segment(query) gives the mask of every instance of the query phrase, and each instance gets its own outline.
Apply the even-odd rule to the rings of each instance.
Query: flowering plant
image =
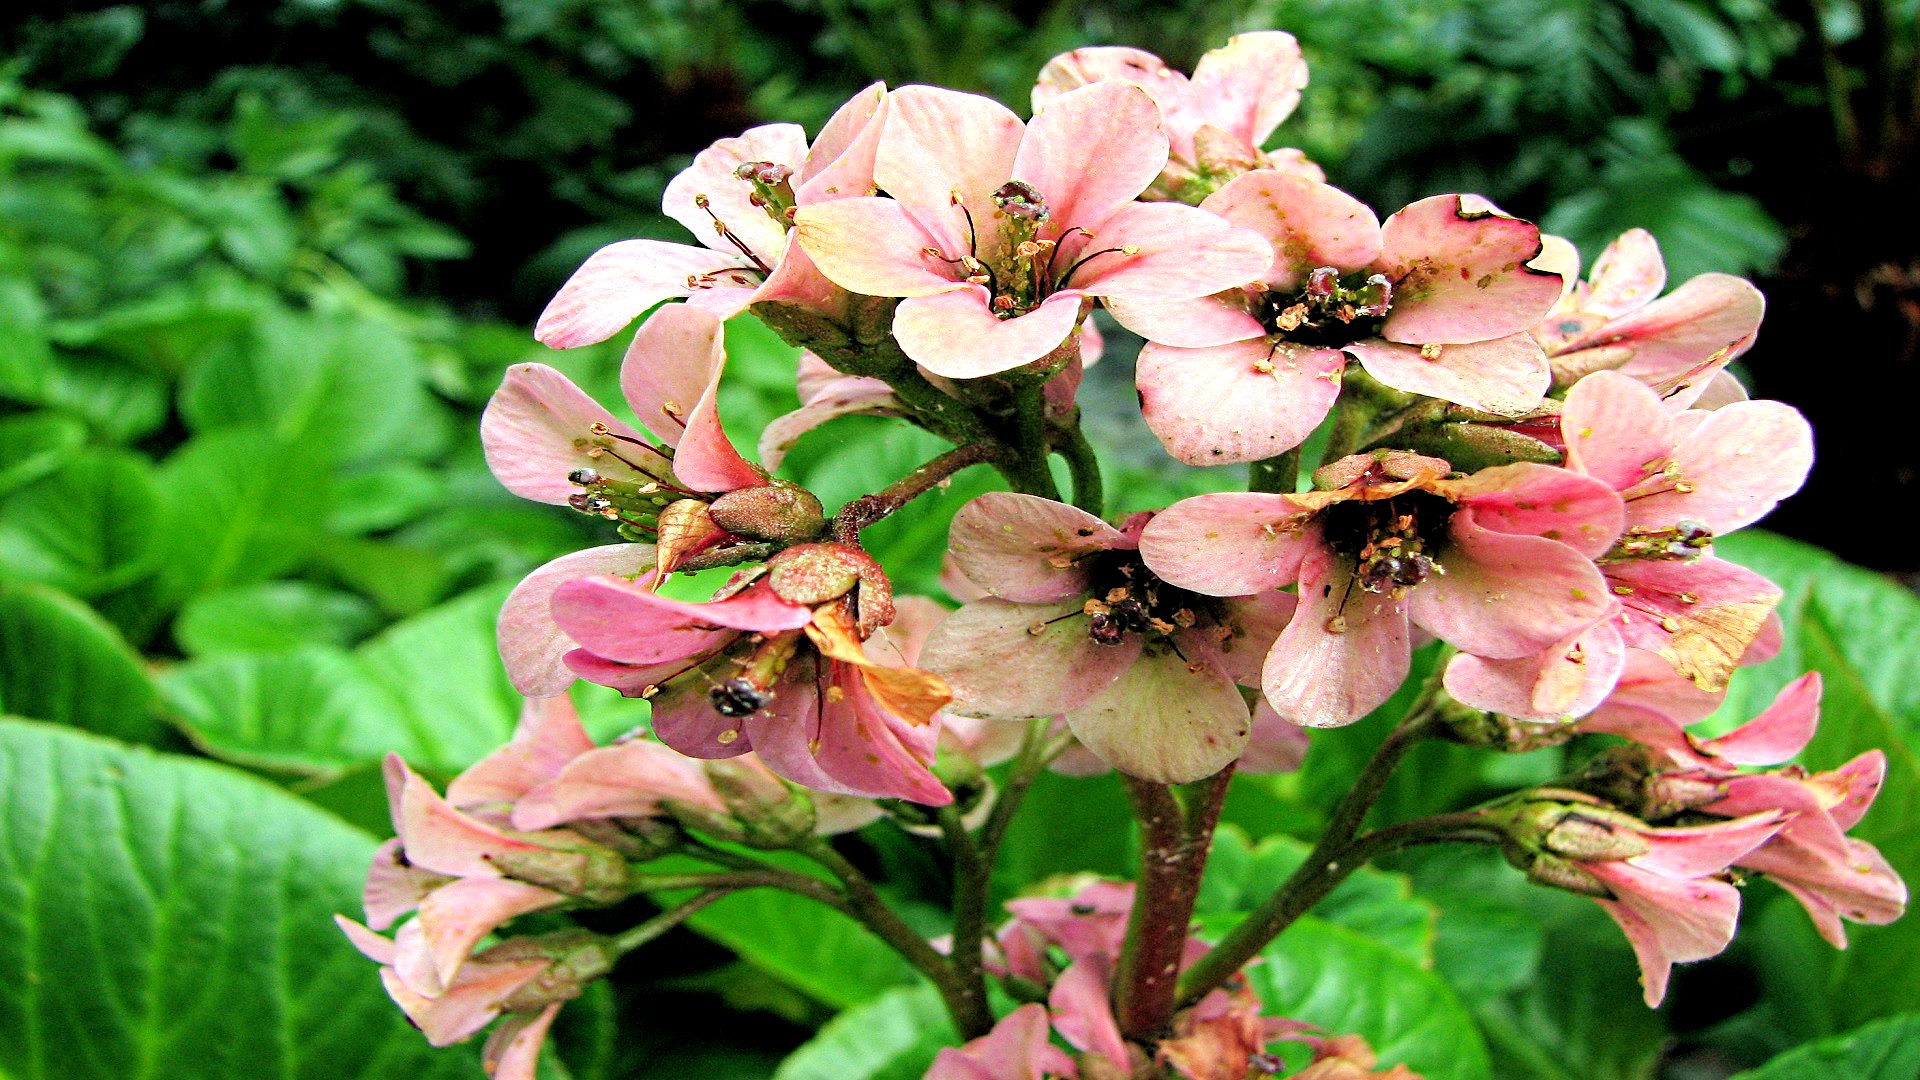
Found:
[[[512,492],[603,520],[611,543],[555,559],[514,590],[498,623],[501,655],[528,704],[516,738],[438,792],[396,758],[386,772],[397,834],[368,875],[365,920],[341,923],[401,1007],[437,1045],[492,1029],[484,1062],[495,1077],[530,1080],[555,1015],[626,954],[743,890],[778,890],[850,918],[905,959],[937,997],[955,1038],[914,1064],[932,1079],[1412,1077],[1442,1069],[1294,1005],[1270,948],[1379,860],[1410,860],[1442,844],[1491,848],[1530,882],[1592,900],[1625,934],[1649,1007],[1666,997],[1672,967],[1726,950],[1749,882],[1778,882],[1837,947],[1848,923],[1887,924],[1905,909],[1905,884],[1873,845],[1847,835],[1871,806],[1887,767],[1878,750],[1824,772],[1789,763],[1815,735],[1822,684],[1808,675],[1735,731],[1692,731],[1722,702],[1735,671],[1777,653],[1781,587],[1713,550],[1799,488],[1812,462],[1812,432],[1792,407],[1747,398],[1728,367],[1756,338],[1762,301],[1745,281],[1707,274],[1668,293],[1654,238],[1625,233],[1581,281],[1571,246],[1469,192],[1423,198],[1382,219],[1296,152],[1263,148],[1298,99],[1307,69],[1289,35],[1238,36],[1184,76],[1139,49],[1080,49],[1044,67],[1026,121],[992,100],[932,86],[868,87],[809,142],[797,127],[772,124],[714,144],[666,188],[666,207],[705,247],[624,240],[589,258],[540,319],[539,340],[564,349],[636,329],[618,376],[637,428],[542,364],[509,368],[481,423],[489,467]],[[1238,777],[1294,770],[1330,730],[1383,711],[1363,767],[1317,813],[1311,848],[1223,919],[1207,913],[1208,869]],[[1134,372],[1146,428],[1182,463],[1250,466],[1248,484],[1109,519],[1101,467],[1076,392],[1103,345],[1097,317],[1144,337]],[[1138,822],[1139,870],[1133,881],[1005,881],[1000,856],[1029,793],[1047,770],[1118,773]],[[848,413],[884,414],[952,446],[892,483],[835,507],[777,472],[787,447]],[[806,353],[794,375],[802,408],[768,426],[754,463],[723,425],[726,317],[759,320]],[[1558,749],[1559,769],[1435,812],[1388,821],[1376,805],[1410,756],[1436,743],[1488,754]],[[959,609],[897,591],[862,534],[888,518],[918,514],[966,470],[992,470],[1003,484],[953,515],[945,585]],[[937,838],[952,879],[945,933],[934,939],[828,837],[882,818]],[[565,694],[576,678],[648,703],[646,722],[604,746],[587,736]],[[555,920],[639,898],[655,913],[614,933]]]

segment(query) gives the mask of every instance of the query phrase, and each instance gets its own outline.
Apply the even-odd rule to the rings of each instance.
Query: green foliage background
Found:
[[[1778,299],[1866,272],[1880,249],[1808,257],[1807,154],[1882,183],[1913,175],[1896,110],[1859,133],[1888,71],[1913,66],[1915,4],[1776,7],[1754,0],[1533,0],[992,3],[951,0],[459,0],[302,0],[250,5],[178,1],[4,17],[0,71],[0,713],[0,838],[0,1078],[478,1075],[471,1052],[428,1053],[333,929],[386,822],[376,762],[390,750],[443,779],[505,740],[519,708],[492,651],[492,618],[509,582],[548,557],[604,539],[585,518],[517,501],[490,480],[474,436],[478,412],[507,364],[538,358],[612,400],[620,342],[555,356],[530,342],[527,326],[564,275],[598,244],[636,234],[683,240],[656,209],[664,181],[710,140],[774,118],[817,124],[870,79],[938,82],[1021,102],[1034,70],[1055,51],[1108,41],[1148,45],[1182,67],[1236,30],[1279,26],[1303,39],[1315,81],[1281,138],[1326,164],[1332,179],[1384,209],[1438,190],[1478,190],[1576,240],[1589,255],[1630,224],[1658,234],[1676,279],[1708,269],[1760,275],[1777,304],[1750,373],[1763,391],[1792,390],[1793,354],[1763,343],[1802,332],[1806,312]],[[1526,887],[1501,866],[1447,851],[1358,877],[1268,956],[1260,987],[1287,1014],[1357,1031],[1430,1077],[1628,1080],[1835,1075],[1911,1079],[1920,999],[1920,923],[1860,931],[1849,953],[1827,951],[1776,888],[1755,886],[1735,951],[1682,973],[1665,1010],[1641,1012],[1625,943],[1590,903]],[[720,903],[566,1011],[547,1067],[554,1078],[916,1077],[945,1031],[937,1006],[860,930],[784,896],[754,893]],[[1827,721],[1805,761],[1826,768],[1873,744],[1889,749],[1893,775],[1863,834],[1919,877],[1920,605],[1901,587],[1793,541],[1752,533],[1723,548],[1789,585],[1787,653],[1736,681],[1728,724],[1809,666],[1827,674]],[[1284,875],[1387,721],[1321,734],[1301,774],[1239,782],[1202,908],[1220,926]],[[1124,801],[1112,780],[1045,778],[1009,842],[1002,892],[1058,873],[1129,870]],[[1241,477],[1174,469],[1136,419],[1124,356],[1092,373],[1084,397],[1119,509],[1146,508]],[[804,442],[785,470],[834,505],[905,473],[939,445],[897,425],[855,418]],[[1389,815],[1449,808],[1560,771],[1563,751],[1492,760],[1427,746],[1385,800]],[[726,418],[744,442],[793,402],[793,352],[749,320],[735,320]],[[973,474],[872,531],[873,547],[906,590],[932,592],[949,514],[988,481]],[[845,843],[929,933],[940,933],[945,882],[929,844],[882,824]],[[580,704],[603,736],[642,721],[634,704],[581,688]],[[1904,555],[1847,549],[1895,569]],[[1817,475],[1810,502],[1846,481]],[[1890,309],[1860,301],[1861,327]]]

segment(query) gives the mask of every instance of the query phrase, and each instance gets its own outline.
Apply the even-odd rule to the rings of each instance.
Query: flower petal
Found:
[[[571,348],[596,343],[611,337],[661,301],[704,290],[698,283],[708,277],[750,290],[761,276],[748,260],[737,254],[686,245],[641,239],[617,242],[600,249],[573,274],[546,307],[536,324],[535,339],[554,348]],[[696,235],[710,235],[710,228]]]
[[[969,285],[936,295],[913,296],[896,307],[892,331],[903,352],[936,375],[957,379],[977,378],[1006,371],[1043,358],[1067,341],[1081,317],[1082,293],[1072,290],[1054,293],[1033,310],[1013,318],[1000,319],[988,308],[992,296],[983,285]]]
[[[1477,342],[1524,332],[1541,322],[1559,298],[1564,284],[1559,275],[1527,265],[1542,252],[1539,230],[1531,223],[1508,216],[1477,196],[1445,195],[1419,200],[1389,217],[1382,227],[1382,252],[1376,265],[1394,281],[1392,308],[1380,333],[1388,340],[1412,344]]]
[[[1143,529],[1139,543],[1142,557],[1153,572],[1173,585],[1208,595],[1239,596],[1261,593],[1291,585],[1299,577],[1302,559],[1318,542],[1317,534],[1302,537],[1299,530],[1309,514],[1281,494],[1225,492],[1196,496],[1177,503],[1156,515]]]
[[[992,492],[971,500],[955,514],[950,534],[950,554],[956,568],[992,596],[1018,603],[1053,603],[1076,596],[1087,589],[1088,572],[1083,560],[1094,553],[1125,545],[1120,532],[1092,514],[1052,500],[1011,492]]]
[[[731,240],[716,236],[716,219],[767,267],[777,263],[786,245],[786,228],[765,210],[752,204],[753,185],[737,176],[735,170],[746,162],[770,162],[798,170],[806,161],[807,145],[804,130],[795,124],[769,124],[750,129],[739,136],[720,139],[696,155],[691,165],[669,181],[662,198],[663,212],[717,250],[734,251]]]
[[[586,467],[618,478],[645,482],[653,478],[604,453],[615,446],[623,456],[643,468],[666,473],[668,462],[638,445],[620,442],[616,435],[645,444],[640,432],[617,420],[558,371],[546,365],[528,363],[510,367],[483,414],[480,435],[489,468],[502,485],[523,498],[561,506],[582,489],[567,479],[572,471]],[[595,435],[594,425],[603,425],[610,435]]]
[[[1178,348],[1198,349],[1266,336],[1266,328],[1247,311],[1243,292],[1239,290],[1229,290],[1219,295],[1183,300],[1147,300],[1112,297],[1104,298],[1103,303],[1122,326],[1151,342]]]
[[[1010,176],[1034,186],[1051,213],[1036,235],[1055,240],[1067,229],[1078,227],[1104,233],[1102,223],[1146,190],[1166,165],[1168,148],[1159,107],[1145,90],[1133,83],[1115,80],[1095,83],[1064,93],[1033,117],[1020,144]]]
[[[875,165],[875,183],[903,205],[947,256],[959,257],[985,241],[998,210],[990,196],[1011,176],[1025,126],[1011,111],[989,98],[931,86],[910,85],[891,92]],[[887,235],[875,232],[863,241]]]
[[[1591,561],[1569,546],[1539,537],[1502,533],[1480,526],[1471,509],[1457,509],[1449,524],[1449,540],[1439,557],[1445,572],[1429,578],[1411,591],[1410,612],[1413,622],[1463,651],[1496,659],[1513,659],[1541,652],[1606,615],[1611,605],[1605,582]]]
[[[819,132],[795,178],[796,202],[802,204],[871,194],[876,151],[882,130],[887,90],[884,82],[874,82],[839,107]]]
[[[1672,417],[1655,393],[1643,383],[1613,371],[1600,371],[1582,378],[1568,391],[1560,418],[1569,467],[1599,479],[1618,490],[1625,490],[1642,480],[1671,453],[1677,440]]]
[[[653,569],[658,559],[654,545],[623,543],[581,550],[564,555],[541,566],[517,584],[502,606],[497,628],[498,647],[510,680],[520,693],[533,698],[563,694],[576,678],[561,659],[577,644],[561,630],[551,614],[552,592],[568,581],[610,574],[633,579]]]
[[[1424,353],[1417,347],[1373,338],[1345,346],[1346,351],[1358,358],[1370,376],[1393,388],[1446,400],[1474,409],[1502,415],[1522,415],[1537,407],[1552,384],[1551,368],[1543,351],[1530,335],[1521,333],[1492,339],[1430,348]]]
[[[1591,274],[1591,289],[1582,306],[1583,310],[1612,318],[1637,310],[1659,296],[1666,283],[1666,271],[1659,247],[1653,236],[1644,229],[1635,228],[1627,231],[1610,243],[1595,262]]]
[[[597,747],[585,731],[573,703],[564,693],[544,698],[532,698],[524,704],[511,742],[461,773],[448,785],[446,799],[455,806],[471,807],[487,803],[510,803],[522,797],[528,790],[554,778],[573,760]]]
[[[919,659],[922,667],[946,679],[955,697],[948,710],[959,714],[1008,719],[1055,715],[1080,707],[1132,665],[1140,652],[1139,638],[1131,635],[1114,645],[1103,645],[1090,638],[1080,599],[1054,604],[1017,604],[991,598],[971,602],[944,619],[928,637]]]
[[[1271,264],[1272,249],[1261,235],[1198,208],[1172,203],[1128,203],[1096,227],[1097,234],[1075,250],[1074,257],[1082,263],[1059,287],[1070,286],[1089,295],[1127,299],[1181,299],[1202,297],[1257,281]],[[1072,266],[1063,254],[1061,264]]]
[[[1270,705],[1282,720],[1305,727],[1337,727],[1356,721],[1390,698],[1405,679],[1410,666],[1411,640],[1405,605],[1384,595],[1347,587],[1355,570],[1353,566],[1319,544],[1310,549],[1300,568],[1300,606],[1268,655],[1263,671],[1263,689]]]
[[[1031,96],[1032,111],[1037,114],[1058,97],[1072,90],[1104,80],[1119,79],[1139,84],[1164,105],[1184,90],[1189,81],[1185,75],[1170,68],[1158,56],[1137,48],[1116,46],[1083,47],[1054,57],[1039,72]]]
[[[1139,353],[1135,377],[1145,421],[1173,457],[1187,464],[1200,466],[1249,462],[1274,456],[1303,443],[1322,422],[1338,396],[1346,358],[1340,350],[1269,343],[1264,337],[1203,349],[1180,349],[1149,343]]]
[[[1573,354],[1586,349],[1623,350],[1630,358],[1616,367],[1625,375],[1653,384],[1685,374],[1713,359],[1715,368],[1744,352],[1751,343],[1764,314],[1764,298],[1751,283],[1731,275],[1712,273],[1690,279],[1672,292],[1573,341],[1555,354],[1573,360]]]
[[[1471,510],[1477,526],[1503,533],[1541,537],[1563,543],[1589,558],[1604,554],[1622,533],[1625,512],[1619,496],[1604,482],[1570,470],[1529,461],[1484,469],[1450,486],[1449,493],[1457,505]]]
[[[1194,656],[1190,661],[1163,644],[1144,653],[1114,680],[1079,707],[1065,713],[1070,729],[1086,748],[1124,773],[1159,783],[1187,783],[1213,775],[1242,755],[1250,735],[1249,711],[1235,684],[1216,659]]]
[[[1254,170],[1237,177],[1201,202],[1200,207],[1265,236],[1272,247],[1272,262],[1260,279],[1279,290],[1298,288],[1311,270],[1327,265],[1345,272],[1369,265],[1380,255],[1382,239],[1380,221],[1370,208],[1340,189],[1276,170]]]
[[[1634,493],[1629,512],[1629,524],[1668,525],[1684,519],[1702,522],[1716,535],[1724,535],[1764,517],[1780,501],[1801,488],[1814,460],[1812,428],[1796,408],[1776,401],[1735,402],[1705,415],[1695,428],[1684,436],[1668,458],[1683,484],[1669,484],[1656,478],[1647,494]]]
[[[515,803],[512,818],[514,828],[530,831],[550,828],[571,822],[612,817],[643,818],[660,814],[662,802],[669,799],[724,812],[725,806],[697,762],[661,744],[643,739],[632,739],[590,751],[567,764],[556,776],[530,790]]]
[[[1189,90],[1171,112],[1170,124],[1192,129],[1206,123],[1233,134],[1250,149],[1258,150],[1278,125],[1292,113],[1308,80],[1308,69],[1294,36],[1278,30],[1236,34],[1222,47],[1206,52],[1194,70]]]
[[[1699,750],[1740,766],[1767,766],[1782,764],[1803,750],[1815,733],[1819,720],[1819,705],[1822,693],[1822,678],[1819,672],[1808,672],[1782,689],[1768,707],[1748,722],[1721,737],[1700,741]]]
[[[811,619],[810,609],[782,600],[772,589],[758,584],[724,600],[698,604],[674,600],[656,594],[646,585],[610,575],[567,582],[554,591],[552,610],[559,627],[588,651],[623,664],[652,664],[694,657],[748,631],[766,633],[801,628]]]
[[[1626,651],[1616,624],[1604,619],[1535,654],[1514,659],[1494,660],[1463,652],[1452,657],[1445,671],[1444,682],[1447,693],[1469,707],[1522,719],[1548,722],[1583,716],[1595,709],[1612,691],[1626,664]]]
[[[795,230],[798,244],[824,278],[855,293],[873,296],[924,296],[956,289],[958,272],[928,250],[947,253],[956,258],[968,250],[963,239],[958,247],[922,226],[897,200],[880,197],[851,197],[798,208]]]

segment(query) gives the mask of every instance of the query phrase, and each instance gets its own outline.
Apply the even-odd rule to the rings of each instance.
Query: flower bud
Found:
[[[614,849],[576,834],[561,846],[542,846],[539,850],[501,852],[488,856],[488,861],[506,876],[597,904],[613,903],[630,895],[628,860]]]
[[[1532,721],[1474,709],[1442,694],[1435,710],[1448,739],[1462,744],[1507,753],[1522,753],[1563,744],[1577,733],[1576,726],[1568,723]]]
[[[1575,862],[1552,855],[1543,854],[1536,857],[1523,868],[1528,878],[1540,884],[1602,899],[1614,899],[1612,891]]]
[[[719,496],[708,509],[713,521],[730,533],[751,539],[777,543],[799,543],[814,540],[824,532],[826,521],[822,505],[817,498],[805,489],[786,481],[776,480],[767,485],[739,489]]]
[[[609,974],[617,957],[610,941],[603,936],[584,930],[569,930],[550,934],[510,938],[478,954],[475,960],[506,961],[545,959],[550,963],[545,970],[515,990],[501,1005],[504,1012],[531,1012],[578,997],[588,983]]]
[[[812,834],[817,822],[811,796],[803,789],[787,784],[761,766],[734,759],[720,759],[705,763],[706,774],[731,813],[738,842],[757,848],[771,850],[791,848]]]
[[[568,829],[618,852],[630,862],[643,862],[658,858],[679,849],[685,841],[684,831],[674,822],[655,818],[620,818],[616,819],[589,819],[569,822]]]
[[[859,585],[871,559],[855,549],[839,544],[821,543],[789,548],[770,560],[769,580],[775,592],[790,603],[814,607],[843,597]]]

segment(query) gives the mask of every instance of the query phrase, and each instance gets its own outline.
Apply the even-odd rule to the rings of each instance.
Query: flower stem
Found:
[[[823,838],[815,836],[798,849],[830,871],[843,884],[848,912],[934,983],[957,1029],[967,1040],[986,1033],[994,1022],[984,997],[976,997],[961,985],[953,963],[938,951],[884,902],[866,876]]]
[[[1015,386],[1013,405],[1013,434],[1011,459],[1000,463],[1001,472],[1016,491],[1058,501],[1061,496],[1051,471],[1046,433],[1044,382],[1029,378]]]
[[[1060,751],[1060,747],[1050,746],[1048,737],[1053,721],[1047,717],[1031,719],[1006,780],[982,829],[978,841],[983,860],[990,873],[996,861],[999,847],[1026,793],[1038,776]]]
[[[956,447],[930,460],[879,492],[863,496],[848,503],[836,514],[831,525],[831,536],[843,544],[856,541],[859,532],[885,518],[966,468],[1001,457],[1005,451],[996,443],[977,442]]]
[[[953,865],[953,924],[951,960],[959,991],[977,1005],[979,1012],[990,1017],[982,951],[982,944],[987,932],[988,881],[990,868],[983,858],[983,853],[969,832],[958,809],[949,805],[938,810],[938,820]],[[987,1033],[983,1030],[962,1033],[964,1038],[972,1038]]]
[[[1171,787],[1131,777],[1125,779],[1142,828],[1142,874],[1115,978],[1116,1012],[1123,1033],[1137,1040],[1155,1039],[1166,1032],[1175,1009],[1177,977],[1210,844],[1233,770],[1231,766],[1193,787],[1191,805],[1183,809]]]
[[[1186,971],[1180,981],[1178,1002],[1189,1005],[1225,982],[1371,855],[1379,854],[1354,841],[1368,813],[1406,753],[1429,734],[1432,726],[1438,678],[1384,741],[1337,806],[1325,832],[1297,870],[1281,886]]]
[[[1073,505],[1095,516],[1102,515],[1104,507],[1104,489],[1097,455],[1081,429],[1076,411],[1073,423],[1056,428],[1055,448],[1067,465],[1073,490]]]
[[[625,954],[657,938],[680,924],[697,912],[732,893],[735,889],[724,887],[710,890],[680,904],[614,937],[611,945],[616,953]]]

